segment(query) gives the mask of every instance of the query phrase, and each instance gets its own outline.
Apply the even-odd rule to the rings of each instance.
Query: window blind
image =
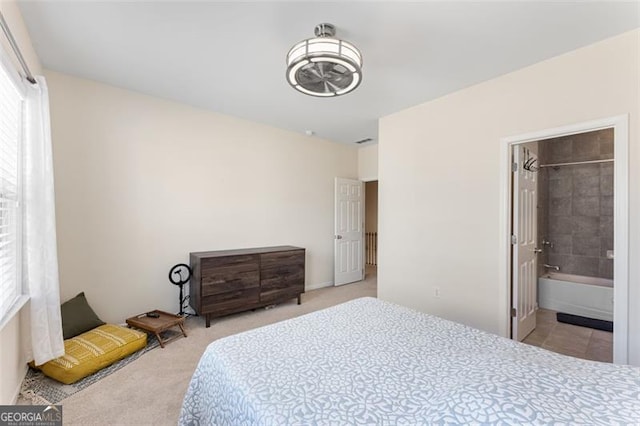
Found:
[[[20,198],[21,192],[21,141],[23,130],[23,98],[4,67],[0,66],[0,235],[0,319],[4,318],[22,293],[21,288],[21,264],[20,260],[21,240]]]

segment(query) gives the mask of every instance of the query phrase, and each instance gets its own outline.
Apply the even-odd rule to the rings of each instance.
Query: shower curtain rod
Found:
[[[597,163],[612,162],[615,160],[613,159],[604,159],[602,160],[592,160],[588,161],[572,162],[560,163],[541,165],[539,166],[540,168],[545,167],[553,167],[564,166],[573,165],[592,164]]]
[[[37,84],[37,82],[30,70],[7,24],[2,13],[0,11],[0,26],[7,38],[9,43],[15,54],[21,66],[25,73],[27,80],[32,84]]]

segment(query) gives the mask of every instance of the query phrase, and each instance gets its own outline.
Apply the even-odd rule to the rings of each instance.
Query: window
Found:
[[[9,68],[3,65],[7,62],[0,61],[0,237],[0,324],[4,324],[14,313],[22,299],[21,270],[21,230],[21,165],[22,161],[21,154],[24,112],[23,97]]]

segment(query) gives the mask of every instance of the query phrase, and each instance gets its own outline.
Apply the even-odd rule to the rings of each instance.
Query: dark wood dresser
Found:
[[[283,302],[296,297],[301,304],[301,295],[304,291],[305,277],[305,248],[290,246],[271,247],[190,253],[190,263],[193,273],[190,283],[190,304],[197,314],[206,318],[206,327],[210,327],[210,318],[217,317]]]

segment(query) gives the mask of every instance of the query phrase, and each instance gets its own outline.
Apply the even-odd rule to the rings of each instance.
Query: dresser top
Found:
[[[275,246],[273,247],[267,247],[253,248],[239,249],[215,251],[197,252],[191,252],[190,256],[201,258],[220,257],[237,255],[258,254],[277,252],[301,250],[305,250],[304,248],[293,246]]]

